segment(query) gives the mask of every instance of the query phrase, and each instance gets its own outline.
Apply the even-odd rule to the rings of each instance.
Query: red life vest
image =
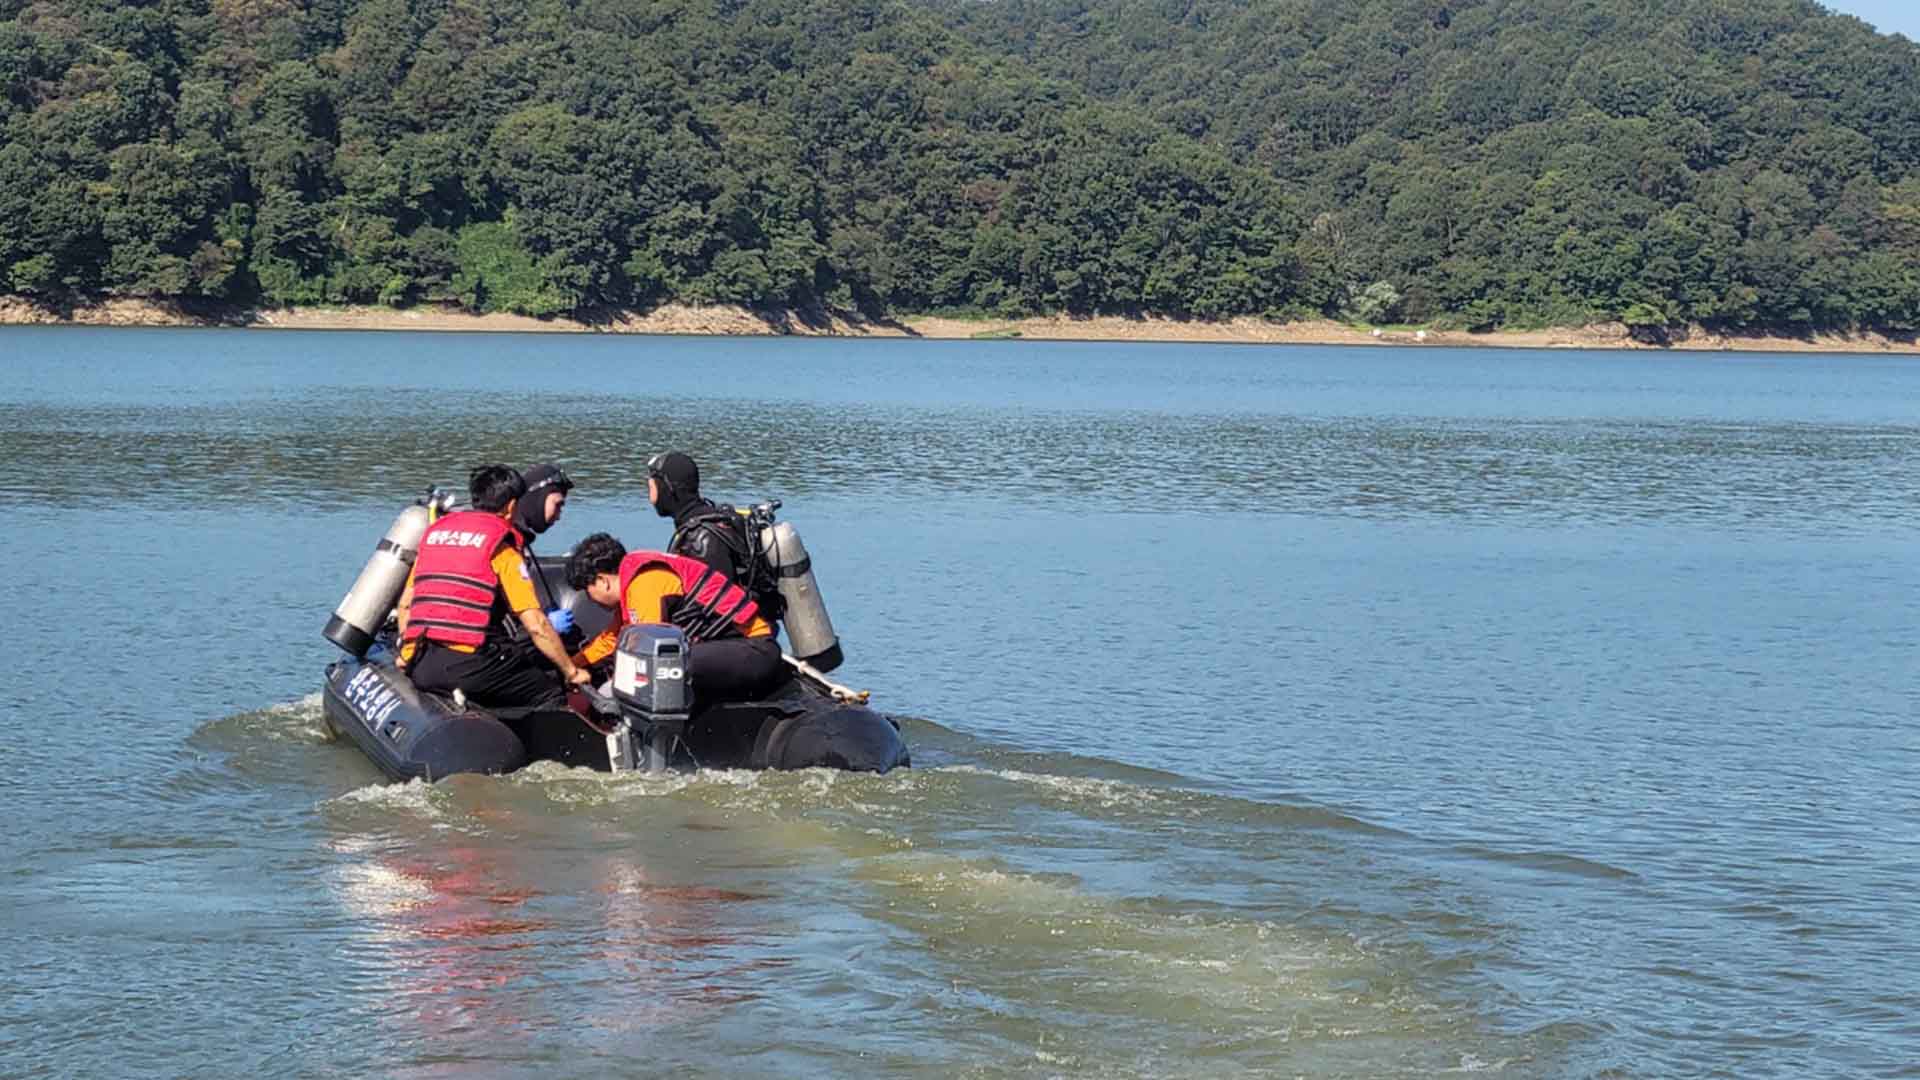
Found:
[[[619,565],[619,610],[623,625],[631,620],[626,605],[627,592],[632,582],[644,569],[662,567],[673,570],[680,579],[682,600],[674,610],[663,613],[668,621],[686,631],[689,639],[695,642],[744,634],[758,613],[758,605],[726,575],[697,559],[654,551],[637,551],[628,554]]]
[[[503,545],[522,547],[522,536],[498,514],[469,510],[447,514],[432,525],[423,536],[413,572],[414,594],[404,640],[422,639],[477,647],[491,637],[504,636],[498,576],[491,561]]]

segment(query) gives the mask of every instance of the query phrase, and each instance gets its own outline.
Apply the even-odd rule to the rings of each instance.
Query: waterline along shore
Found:
[[[1327,320],[1281,322],[1255,317],[1213,320],[1154,317],[1050,315],[1019,318],[966,318],[917,315],[874,321],[844,314],[814,315],[791,311],[761,311],[735,305],[699,306],[669,303],[645,312],[616,312],[601,318],[538,318],[508,314],[481,314],[431,307],[256,308],[194,305],[126,298],[50,305],[19,297],[0,297],[0,325],[60,325],[142,327],[232,327],[266,329],[553,333],[607,333],[758,336],[915,337],[938,340],[990,339],[1342,345],[1395,344],[1422,346],[1738,351],[1920,353],[1920,336],[1874,332],[1726,333],[1695,328],[1656,339],[1619,324],[1485,332],[1363,327]]]

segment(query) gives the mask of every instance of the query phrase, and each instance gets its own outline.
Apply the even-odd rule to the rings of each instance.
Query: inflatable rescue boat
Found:
[[[329,730],[354,742],[390,779],[434,781],[456,773],[501,774],[541,759],[601,770],[696,768],[794,769],[819,767],[883,773],[911,762],[897,722],[868,706],[865,694],[836,684],[825,674],[841,660],[841,648],[821,603],[806,551],[789,523],[771,520],[778,503],[763,503],[751,511],[786,602],[791,678],[757,700],[704,704],[693,699],[686,675],[687,638],[673,626],[628,626],[622,631],[607,692],[573,693],[569,709],[487,710],[462,699],[420,691],[395,665],[392,614],[425,529],[449,504],[444,493],[434,491],[399,516],[328,623],[323,635],[349,655],[326,669],[322,711]],[[565,606],[588,638],[609,624],[613,614],[565,584],[563,556],[534,559],[536,589],[549,610]]]

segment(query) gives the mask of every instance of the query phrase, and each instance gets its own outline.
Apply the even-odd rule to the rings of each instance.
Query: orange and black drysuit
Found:
[[[580,666],[600,665],[614,654],[620,629],[628,625],[670,623],[687,632],[689,675],[697,704],[749,699],[770,689],[785,673],[773,625],[759,613],[758,606],[729,576],[697,559],[654,551],[630,552],[619,565],[616,621],[572,658]]]
[[[478,511],[459,511],[442,517],[426,531],[408,584],[412,597],[402,634],[401,665],[419,689],[447,693],[459,688],[472,703],[490,708],[564,707],[565,695],[557,674],[541,655],[513,641],[507,624],[522,612],[539,607],[523,552],[524,537],[499,515]]]

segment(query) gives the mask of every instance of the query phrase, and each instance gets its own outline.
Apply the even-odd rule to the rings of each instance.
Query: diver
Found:
[[[672,519],[675,527],[666,552],[696,559],[746,585],[753,585],[753,552],[739,514],[733,508],[716,503],[700,494],[698,465],[687,455],[676,450],[654,455],[647,464],[649,501],[660,516]]]
[[[613,624],[572,657],[574,664],[588,668],[606,663],[616,650],[619,631],[628,624],[669,624],[682,628],[688,639],[688,675],[697,705],[733,700],[749,700],[775,687],[786,672],[772,622],[759,609],[757,602],[729,575],[689,556],[653,551],[628,552],[617,539],[603,532],[584,538],[569,556],[566,568],[568,583],[617,615]]]
[[[522,471],[526,492],[518,501],[512,523],[524,539],[523,553],[532,572],[539,577],[543,599],[548,603],[558,602],[558,593],[541,569],[532,549],[535,538],[559,522],[574,484],[562,466],[543,462]],[[556,606],[545,612],[556,633],[565,638],[573,628],[573,613],[565,607]]]
[[[396,611],[402,645],[398,664],[421,690],[445,693],[459,690],[474,704],[495,708],[565,708],[565,684],[586,683],[589,673],[573,662],[545,614],[534,591],[524,552],[526,539],[513,522],[527,485],[519,473],[503,464],[476,467],[470,475],[470,507],[441,517],[427,529]],[[538,655],[509,641],[509,619],[526,633]]]
[[[819,594],[808,552],[791,524],[773,519],[780,502],[771,499],[744,511],[702,497],[698,465],[686,453],[671,451],[654,455],[647,463],[649,500],[659,515],[673,519],[675,529],[665,551],[670,554],[696,559],[742,586],[757,605],[760,617],[784,630],[794,655],[822,671],[832,671],[843,659],[838,640]]]

